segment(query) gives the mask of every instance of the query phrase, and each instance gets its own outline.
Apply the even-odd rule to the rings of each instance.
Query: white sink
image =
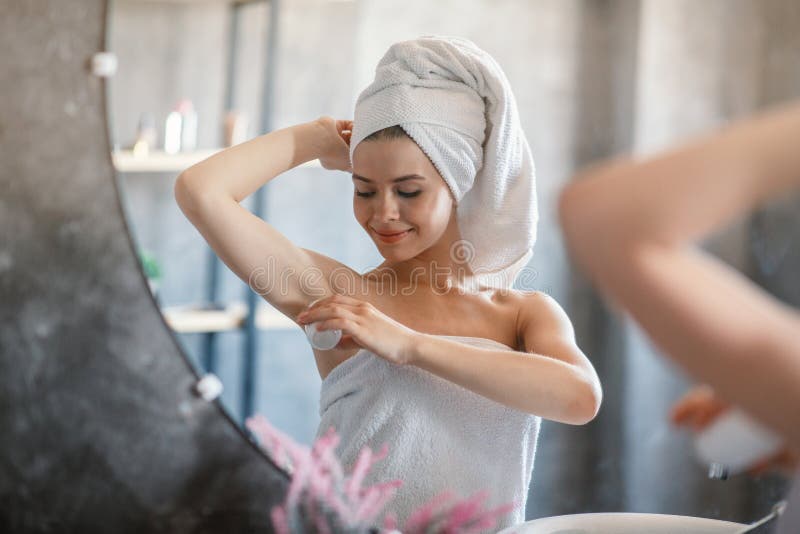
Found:
[[[504,529],[498,534],[640,534],[644,533],[651,534],[734,534],[748,525],[712,519],[685,516],[639,513],[587,513],[581,514],[549,517],[534,520]]]

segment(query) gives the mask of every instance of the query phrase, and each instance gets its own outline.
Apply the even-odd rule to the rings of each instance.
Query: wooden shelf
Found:
[[[160,172],[179,173],[191,166],[209,157],[222,150],[222,148],[215,148],[211,149],[204,149],[187,152],[181,152],[174,154],[168,154],[162,151],[152,151],[145,155],[134,155],[131,150],[120,150],[112,152],[112,160],[115,168],[118,172],[141,173],[155,173]],[[322,167],[316,159],[300,165],[302,167]]]
[[[201,333],[235,331],[244,327],[247,314],[247,307],[245,303],[238,301],[230,302],[224,309],[210,309],[191,304],[182,306],[165,307],[161,310],[168,325],[177,333]],[[267,305],[258,305],[256,319],[256,328],[263,330],[276,330],[298,328],[296,323],[274,308]]]
[[[269,305],[259,305],[257,308],[256,323],[256,327],[261,330],[273,330],[296,329],[300,328],[296,323],[285,315]]]
[[[222,150],[218,149],[211,149],[199,150],[188,152],[181,152],[174,154],[168,154],[162,151],[153,151],[145,155],[134,155],[130,149],[112,152],[112,158],[115,168],[120,172],[174,172],[178,173]]]
[[[214,3],[219,4],[230,4],[235,6],[253,4],[265,2],[269,0],[121,0],[124,2],[134,3],[167,4],[180,4],[185,5]]]

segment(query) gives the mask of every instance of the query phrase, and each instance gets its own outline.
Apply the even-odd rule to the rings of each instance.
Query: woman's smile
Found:
[[[389,234],[384,234],[377,231],[373,229],[373,231],[378,237],[382,241],[388,243],[394,243],[399,241],[406,237],[414,229],[409,229],[399,233]]]

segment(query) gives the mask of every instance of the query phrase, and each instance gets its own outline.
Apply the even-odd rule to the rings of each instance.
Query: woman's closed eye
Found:
[[[421,190],[409,192],[400,191],[396,191],[399,195],[407,198],[414,197],[420,194]],[[374,195],[374,192],[361,192],[356,190],[356,195],[360,197],[368,198]]]

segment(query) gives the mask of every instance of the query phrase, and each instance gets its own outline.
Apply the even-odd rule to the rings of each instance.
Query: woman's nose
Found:
[[[388,194],[376,195],[376,204],[375,209],[378,216],[382,221],[398,219],[399,212],[397,200],[393,198],[391,193]]]

